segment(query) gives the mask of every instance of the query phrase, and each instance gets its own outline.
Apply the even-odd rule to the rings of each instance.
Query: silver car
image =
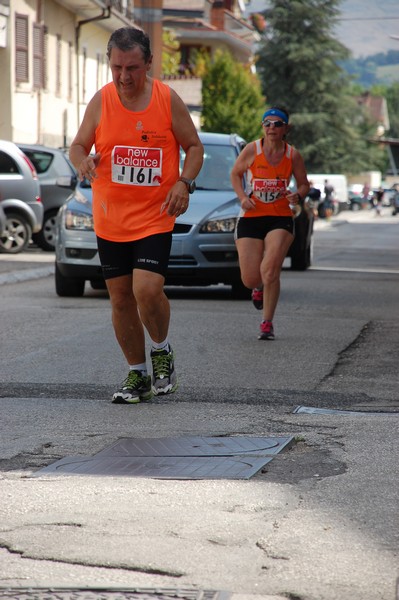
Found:
[[[55,251],[55,246],[56,218],[60,206],[65,202],[69,195],[71,190],[75,188],[77,181],[76,171],[71,163],[67,154],[64,150],[41,145],[31,144],[24,144],[18,143],[19,147],[31,161],[37,171],[41,192],[41,197],[44,209],[43,225],[40,231],[32,235],[32,240],[42,249],[48,251]],[[70,181],[70,190],[57,186],[57,179],[60,177],[67,177]]]
[[[238,257],[234,239],[234,231],[240,208],[239,202],[230,182],[230,172],[239,153],[245,145],[245,141],[237,135],[200,132],[200,138],[204,146],[204,164],[196,181],[197,189],[190,197],[189,209],[175,221],[166,285],[201,286],[220,283],[230,285],[234,297],[249,297],[250,291],[242,285],[238,263]],[[89,280],[93,288],[104,286],[93,227],[91,187],[86,181],[78,185],[75,191],[61,209],[57,221],[55,286],[58,296],[80,296],[84,294],[85,281]],[[311,263],[311,237],[313,225],[313,210],[307,210],[306,205],[296,219],[297,235],[290,252],[293,269],[305,269]]]
[[[5,215],[5,221],[3,230],[0,236],[0,252],[7,253],[19,253],[27,247],[32,235],[40,231],[42,227],[43,215],[43,205],[41,201],[39,180],[34,166],[25,154],[13,142],[0,140],[0,196],[1,206]]]

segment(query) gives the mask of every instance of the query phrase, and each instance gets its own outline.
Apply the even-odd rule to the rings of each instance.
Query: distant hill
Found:
[[[374,84],[381,83],[389,85],[395,82],[399,82],[399,50],[393,51],[391,50],[386,53],[379,53],[355,59],[351,59],[343,63],[343,67],[348,73],[354,77],[356,82],[367,88]]]

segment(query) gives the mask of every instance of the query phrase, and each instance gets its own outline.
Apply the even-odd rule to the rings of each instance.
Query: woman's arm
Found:
[[[254,200],[247,195],[243,185],[243,178],[249,166],[253,163],[255,154],[254,151],[254,144],[250,143],[243,149],[237,158],[232,170],[230,178],[234,191],[235,191],[243,209],[250,210],[255,207],[256,204]]]

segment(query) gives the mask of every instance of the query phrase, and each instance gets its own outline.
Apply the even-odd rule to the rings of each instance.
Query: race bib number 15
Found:
[[[279,179],[253,179],[253,193],[257,199],[265,203],[269,203],[273,202],[279,198],[283,197],[286,190],[286,181]]]
[[[162,148],[149,148],[122,146],[114,146],[111,157],[112,163],[112,182],[126,185],[145,186],[159,186],[161,182],[162,172]]]

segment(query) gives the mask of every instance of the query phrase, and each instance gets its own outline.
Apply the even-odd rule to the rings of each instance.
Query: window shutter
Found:
[[[41,89],[45,87],[44,60],[44,27],[41,25],[35,23],[33,26],[33,87],[37,89]]]
[[[73,49],[72,42],[68,42],[68,100],[72,101],[72,88],[73,84],[72,75],[73,51]]]
[[[15,28],[16,50],[16,68],[15,74],[16,82],[29,82],[28,53],[28,16],[19,14],[15,14]]]

